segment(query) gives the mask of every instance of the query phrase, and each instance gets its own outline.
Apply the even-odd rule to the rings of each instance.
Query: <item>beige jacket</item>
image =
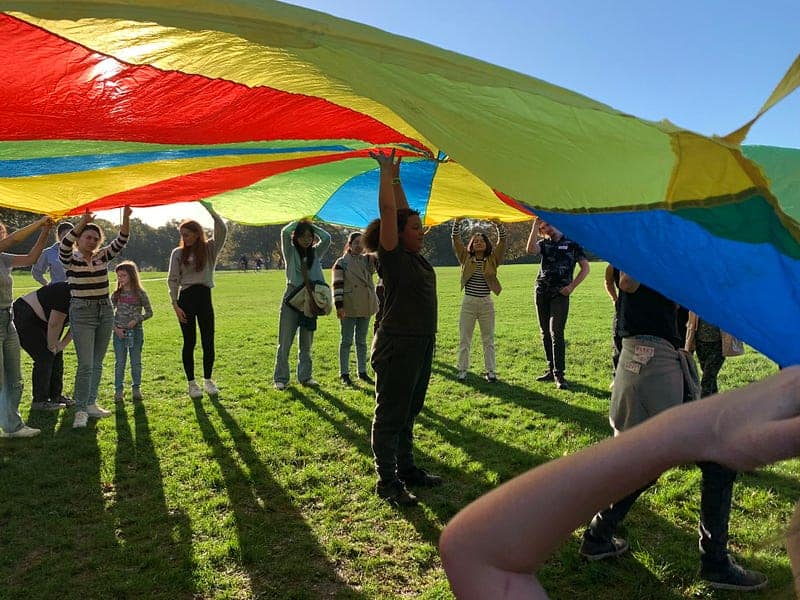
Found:
[[[332,272],[334,299],[337,308],[344,308],[346,317],[367,317],[378,312],[378,301],[373,281],[373,275],[376,271],[374,261],[365,255],[355,256],[348,253],[339,258],[334,264]]]
[[[506,248],[506,236],[504,227],[500,224],[496,224],[497,237],[491,253],[484,261],[484,276],[489,287],[495,294],[499,295],[502,289],[497,277],[498,266],[502,262]],[[461,290],[465,287],[466,283],[476,270],[476,258],[469,254],[461,239],[460,222],[454,223],[452,231],[452,242],[454,251],[461,267]]]

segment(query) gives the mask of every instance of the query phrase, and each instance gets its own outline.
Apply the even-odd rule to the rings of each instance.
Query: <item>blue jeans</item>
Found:
[[[298,354],[297,377],[299,382],[304,382],[312,378],[312,369],[311,348],[313,341],[314,332],[299,326],[300,314],[294,309],[288,306],[283,300],[280,308],[278,342],[273,378],[274,382],[288,383],[290,378],[289,355],[295,334],[297,332],[299,348]],[[293,289],[287,289],[284,299]]]
[[[0,309],[0,426],[7,433],[11,433],[21,428],[24,424],[19,413],[19,406],[21,398],[23,385],[20,364],[20,344],[18,335],[9,308]]]
[[[141,359],[143,343],[144,343],[143,328],[141,324],[131,330],[133,336],[132,347],[128,348],[126,336],[121,339],[114,333],[112,337],[115,356],[115,392],[122,392],[124,385],[125,371],[128,354],[130,354],[130,359],[132,383],[132,388],[138,388],[141,386],[142,364]]]
[[[113,329],[113,310],[108,299],[87,299],[73,298],[70,303],[70,324],[78,363],[75,377],[74,396],[77,411],[84,411],[87,405],[96,403],[102,373],[103,363]]]
[[[367,352],[366,337],[369,326],[370,316],[365,317],[346,317],[340,320],[341,330],[341,338],[339,347],[340,375],[349,374],[349,356],[355,333],[356,354],[358,373],[366,373],[367,357]]]

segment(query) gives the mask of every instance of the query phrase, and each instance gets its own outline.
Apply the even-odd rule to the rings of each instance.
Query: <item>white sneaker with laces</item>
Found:
[[[109,417],[111,416],[112,412],[103,408],[99,406],[95,403],[89,404],[86,408],[86,412],[89,417],[97,418],[97,419]]]
[[[84,411],[76,411],[73,424],[73,428],[84,428],[87,426],[88,418],[88,413]]]
[[[36,429],[23,424],[20,428],[13,432],[5,433],[1,434],[3,438],[28,438],[33,437],[40,434],[42,432],[38,429]]]
[[[195,380],[193,380],[188,382],[188,394],[191,399],[198,399],[203,397],[203,393],[200,387]]]
[[[281,391],[285,389],[286,388],[286,384],[282,382],[275,382],[274,384],[274,388],[277,390]]]
[[[216,396],[219,394],[219,390],[215,383],[212,379],[204,379],[204,388],[206,393],[210,396]]]

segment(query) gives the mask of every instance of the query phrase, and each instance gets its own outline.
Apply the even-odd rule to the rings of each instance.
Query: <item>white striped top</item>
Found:
[[[116,256],[124,247],[127,243],[129,236],[120,232],[117,237],[108,245],[95,252],[89,262],[74,247],[77,238],[71,230],[62,240],[59,250],[59,258],[65,269],[72,297],[84,299],[101,299],[108,298],[109,292],[108,262]]]
[[[484,259],[480,258],[476,258],[476,268],[474,272],[467,281],[464,287],[465,294],[474,297],[485,297],[490,295],[490,289],[484,276]]]

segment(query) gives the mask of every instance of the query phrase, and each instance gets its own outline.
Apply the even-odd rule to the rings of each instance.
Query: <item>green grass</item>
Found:
[[[573,295],[568,330],[568,377],[576,385],[568,394],[532,380],[545,369],[532,302],[535,265],[503,266],[503,294],[496,300],[499,384],[490,385],[478,377],[482,360],[478,334],[473,347],[474,372],[464,384],[456,382],[454,369],[460,295],[456,268],[438,268],[440,326],[431,387],[416,429],[418,463],[447,478],[444,487],[420,492],[421,507],[398,511],[376,499],[368,435],[375,398],[365,385],[351,391],[338,385],[338,323],[334,317],[321,318],[314,346],[314,375],[322,385],[313,391],[293,383],[283,394],[272,389],[278,307],[284,284],[283,273],[218,273],[214,295],[217,318],[217,382],[222,391],[218,401],[188,399],[180,361],[180,332],[169,305],[163,274],[145,273],[156,316],[145,324],[143,404],[117,407],[114,415],[81,432],[71,430],[72,410],[59,415],[32,413],[29,423],[44,430],[39,438],[0,442],[0,598],[359,598],[451,598],[436,548],[440,529],[460,508],[498,484],[542,462],[571,452],[608,436],[611,304],[602,290],[602,265],[594,264],[591,276]],[[695,579],[698,563],[696,528],[700,473],[684,467],[667,473],[657,488],[643,496],[626,521],[632,552],[619,560],[588,565],[577,558],[578,534],[574,534],[542,569],[540,576],[553,598],[586,599],[713,597],[735,598],[736,594],[714,593]],[[799,492],[797,460],[742,476],[736,486],[731,526],[731,547],[746,564],[767,572],[772,584],[760,597],[791,597],[791,575],[780,537]],[[743,385],[776,371],[771,362],[749,350],[746,356],[727,361],[720,378],[723,390]],[[113,352],[108,353],[100,403],[111,408]],[[25,359],[24,417],[28,411],[30,362]],[[32,287],[28,275],[15,277],[17,295]],[[68,349],[66,387],[70,391],[75,357]]]

